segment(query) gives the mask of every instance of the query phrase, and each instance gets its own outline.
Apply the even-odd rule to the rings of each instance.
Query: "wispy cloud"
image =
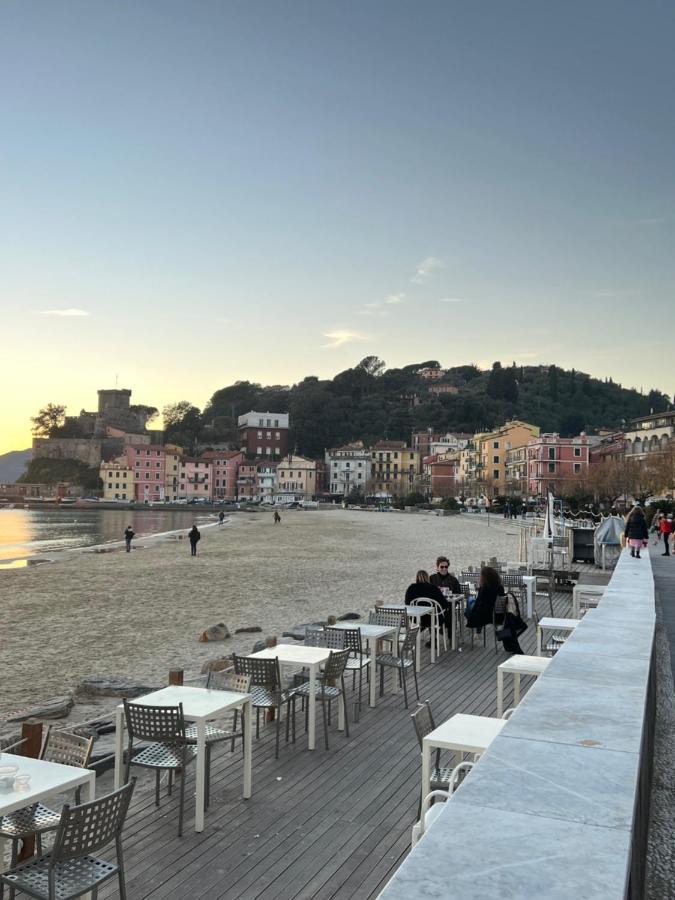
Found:
[[[384,302],[387,305],[395,305],[402,304],[405,300],[405,293],[389,294]]]
[[[454,304],[463,302],[463,298],[455,297],[445,297],[439,299],[439,302],[444,303]]]
[[[387,307],[404,304],[406,294],[402,293],[390,294],[383,300],[366,303],[363,309],[358,311],[357,315],[366,316],[386,317],[389,313]]]
[[[361,333],[344,329],[339,329],[323,333],[323,336],[329,339],[330,343],[322,345],[324,349],[332,349],[340,347],[348,343],[355,342],[360,342],[369,340],[369,338]]]
[[[88,311],[76,308],[68,308],[64,309],[45,310],[39,311],[39,315],[65,317],[87,317],[92,314]]]
[[[443,261],[436,257],[432,256],[428,256],[422,260],[417,264],[415,273],[410,280],[413,283],[421,284],[426,283],[435,271],[444,267]]]
[[[631,288],[608,288],[606,289],[598,289],[586,291],[585,294],[590,297],[597,299],[616,299],[642,296],[643,292],[641,289]]]

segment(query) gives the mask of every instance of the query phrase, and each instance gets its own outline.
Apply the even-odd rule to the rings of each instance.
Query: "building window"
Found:
[[[262,455],[262,448],[263,447],[259,446],[257,448],[257,453],[258,455]]]
[[[494,455],[493,458],[493,463],[494,465],[498,465],[499,463],[499,457],[498,455]]]
[[[493,449],[499,449],[499,441],[494,441],[493,444]]]
[[[549,447],[548,450],[548,459],[550,460],[554,460],[555,458],[555,448],[553,447]]]
[[[574,473],[577,474],[581,472],[581,464],[579,463],[575,463],[574,466]]]
[[[499,479],[499,470],[493,470],[493,479],[495,479],[495,480]]]
[[[548,472],[551,473],[555,473],[555,463],[549,462],[548,465]]]
[[[579,447],[575,447],[574,450],[574,456],[576,457],[580,457],[581,455],[581,448]]]

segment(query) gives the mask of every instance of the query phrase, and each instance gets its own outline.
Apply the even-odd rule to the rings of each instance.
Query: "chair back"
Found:
[[[236,674],[250,676],[250,685],[260,686],[272,691],[277,691],[281,689],[281,680],[279,663],[277,658],[254,658],[233,654],[233,661]]]
[[[328,660],[325,662],[322,676],[322,680],[337,680],[342,678],[350,655],[349,649],[335,651],[331,651]]]
[[[342,650],[346,648],[345,635],[345,630],[338,628],[327,626],[324,632],[325,642],[325,646],[332,650]]]
[[[76,806],[64,805],[59,825],[55,833],[55,838],[50,860],[50,869],[59,863],[93,854],[116,838],[120,837],[135,784],[135,778],[129,783],[115,791],[91,802]]]
[[[435,724],[429,701],[425,701],[418,704],[417,708],[411,715],[417,738],[421,749],[423,748],[423,738],[435,729]]]
[[[304,643],[305,646],[321,647],[326,646],[326,640],[325,631],[322,629],[316,629],[310,630],[308,629],[305,634]]]
[[[419,626],[415,626],[413,627],[409,627],[405,634],[405,638],[400,646],[400,656],[403,657],[408,654],[414,657],[416,650],[416,642],[419,631]]]
[[[249,691],[251,680],[250,676],[238,674],[232,671],[210,671],[208,675],[206,687],[212,690],[217,690],[241,693],[248,693]]]
[[[135,703],[130,703],[125,697],[123,701],[127,728],[130,741],[134,738],[156,742],[166,742],[173,743],[185,741],[185,724],[182,703],[175,706],[152,706]]]
[[[522,588],[524,584],[522,574],[510,573],[512,574],[504,574],[500,577],[505,588]]]
[[[502,595],[498,595],[495,601],[493,609],[493,623],[494,623],[503,618],[506,612],[507,602],[507,594]]]
[[[361,633],[360,629],[356,628],[352,629],[342,629],[344,636],[344,647],[349,649],[352,655],[359,657],[363,654]]]
[[[406,615],[404,610],[382,607],[377,607],[369,613],[369,624],[373,624],[385,626],[404,628],[406,623]]]
[[[460,582],[477,583],[480,577],[480,573],[471,571],[462,571],[459,580]]]
[[[42,760],[80,768],[86,768],[90,761],[94,740],[92,736],[88,738],[69,732],[50,729],[47,736],[41,755]]]

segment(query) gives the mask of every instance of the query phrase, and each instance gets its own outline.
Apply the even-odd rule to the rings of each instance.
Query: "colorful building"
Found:
[[[281,458],[287,454],[289,446],[289,415],[285,413],[276,413],[251,411],[238,417],[239,446],[247,456]]]
[[[102,462],[99,471],[99,475],[103,485],[102,500],[135,500],[134,482],[134,470],[130,465],[126,454]]]
[[[505,494],[512,496],[525,496],[528,490],[527,473],[528,468],[527,455],[527,446],[524,446],[506,451],[505,464],[505,479],[506,483]]]
[[[409,447],[402,441],[380,441],[371,448],[371,468],[368,494],[385,498],[400,496],[413,491],[419,484],[419,477],[421,473],[421,456],[420,452]]]
[[[457,495],[457,475],[459,464],[459,454],[455,453],[442,457],[432,458],[428,465],[429,469],[429,487],[432,501],[440,501]]]
[[[202,458],[211,462],[212,466],[212,496],[214,500],[235,500],[238,495],[237,489],[239,468],[244,459],[244,455],[241,451],[213,450],[202,453]]]
[[[534,497],[545,497],[550,490],[554,495],[562,494],[573,479],[581,475],[589,464],[590,443],[586,433],[581,433],[578,437],[561,438],[557,433],[546,433],[528,442],[527,448],[528,466],[528,493]]]
[[[189,500],[205,499],[212,500],[212,480],[211,476],[212,465],[210,460],[202,458],[182,457],[179,466],[179,498]]]
[[[371,451],[363,446],[363,442],[357,441],[340,447],[327,450],[325,455],[326,469],[327,490],[330,495],[343,497],[349,495],[352,491],[357,490],[365,494],[367,482],[370,476]]]
[[[237,500],[243,501],[258,500],[258,466],[256,462],[243,461],[239,465],[237,479]]]
[[[474,444],[477,448],[479,460],[479,479],[487,496],[493,497],[499,494],[504,494],[507,490],[506,467],[506,458],[508,452],[528,445],[531,440],[539,435],[540,431],[539,427],[522,421],[513,420],[492,431],[474,435]]]
[[[666,451],[675,439],[675,409],[664,412],[642,417],[631,420],[626,429],[625,436],[627,457],[635,459],[643,459],[650,454]]]
[[[164,446],[155,444],[149,445],[129,445],[125,447],[125,454],[129,468],[133,470],[133,478],[134,484],[133,499],[137,502],[142,503],[163,501],[165,497],[166,453]]]
[[[286,457],[279,462],[276,472],[276,492],[274,496],[275,502],[296,502],[315,499],[321,488],[320,481],[320,468],[316,461],[293,454]]]

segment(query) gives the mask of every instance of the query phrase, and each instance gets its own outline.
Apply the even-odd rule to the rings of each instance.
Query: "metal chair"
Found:
[[[523,580],[522,574],[512,573],[505,573],[501,575],[502,583],[506,591],[518,592],[521,606],[524,608],[527,601],[527,590]]]
[[[493,633],[495,648],[495,653],[498,653],[497,628],[503,624],[506,612],[507,602],[507,595],[498,595],[495,601],[492,618]]]
[[[332,701],[342,699],[346,737],[349,737],[348,719],[344,678],[344,673],[350,653],[349,648],[331,652],[317,681],[314,694],[315,700],[321,701],[324,729],[325,748],[329,750],[328,735],[328,726]],[[310,685],[308,681],[294,689],[294,695],[309,698],[310,694]],[[305,731],[308,727],[308,703],[305,718]],[[293,707],[293,718],[296,712]]]
[[[54,811],[38,802],[10,813],[0,818],[0,838],[11,840],[11,868],[15,866],[18,858],[19,840],[24,841],[28,838],[34,836],[38,855],[42,854],[41,834],[57,829],[61,820],[61,813]],[[94,741],[93,737],[86,738],[70,732],[50,729],[43,746],[40,758],[47,761],[80,768],[88,768]],[[80,789],[78,786],[75,796],[76,805],[80,800]],[[10,900],[15,896],[13,887],[10,892]],[[0,887],[0,899],[3,891]]]
[[[569,634],[554,634],[550,634],[545,644],[542,645],[542,653],[545,653],[552,657],[556,654],[568,638]],[[540,618],[535,609],[533,612],[533,616],[535,624],[535,631],[537,631],[539,627]]]
[[[155,806],[160,807],[160,776],[162,771],[168,771],[168,795],[172,794],[173,776],[180,774],[180,796],[178,836],[182,836],[184,809],[185,779],[187,765],[195,758],[197,749],[195,743],[190,743],[187,738],[182,703],[175,706],[152,706],[129,702],[125,697],[123,701],[128,738],[126,757],[125,782],[129,782],[130,768],[133,765],[155,770]],[[134,756],[132,752],[134,740],[151,742]],[[206,791],[208,794],[209,771],[207,764],[206,775]]]
[[[421,753],[423,749],[423,738],[435,730],[436,726],[429,701],[420,702],[411,716]],[[436,748],[435,763],[431,770],[430,784],[431,790],[449,790],[450,780],[453,768],[449,766],[440,766],[441,748]]]
[[[408,708],[406,670],[411,667],[413,674],[417,699],[419,699],[419,694],[415,661],[416,661],[416,642],[419,626],[415,626],[408,629],[398,655],[388,654],[377,654],[376,663],[380,667],[380,697],[384,692],[384,673],[385,667],[398,669],[399,682],[403,687],[405,708]]]
[[[288,741],[288,724],[291,719],[291,704],[294,704],[294,690],[285,691],[282,687],[279,662],[277,658],[267,659],[233,655],[233,660],[235,673],[250,677],[250,691],[252,698],[252,705],[256,712],[256,738],[259,738],[260,710],[275,710],[276,730],[275,759],[279,756],[281,709],[283,705],[287,704],[287,718],[286,741]],[[293,718],[293,743],[295,740],[294,716]]]
[[[389,643],[390,647],[393,653],[393,648],[398,646],[400,631],[406,629],[406,615],[404,610],[383,607],[377,607],[369,613],[368,624],[372,624],[390,627],[398,627],[399,631],[395,638],[387,638],[381,639],[380,643]]]
[[[442,639],[445,652],[447,652],[447,634],[445,624],[445,614],[440,602],[430,598],[423,597],[414,601],[414,605],[421,607],[427,607],[429,610],[429,621],[430,641],[432,650],[431,657],[433,663],[436,655],[440,655],[440,644]]]
[[[134,781],[114,792],[91,802],[76,806],[64,805],[56,831],[53,848],[49,853],[31,858],[0,875],[0,890],[6,885],[38,900],[70,900],[91,890],[93,898],[97,897],[99,886],[116,875],[119,881],[119,893],[121,900],[126,900],[126,892],[121,837],[122,830],[134,787]],[[116,862],[112,863],[93,855],[114,840],[116,847]]]
[[[249,692],[250,676],[237,675],[234,671],[212,671],[208,673],[206,688],[212,690],[218,690],[245,694]],[[239,709],[234,709],[233,713],[232,726],[230,730],[223,729],[206,722],[206,740],[207,768],[209,768],[210,760],[211,744],[231,739],[231,752],[234,752],[236,737],[242,737],[242,753],[244,749],[244,735],[243,716],[241,731],[237,731]],[[186,738],[192,743],[197,741],[197,726],[193,724],[186,724]],[[205,801],[208,806],[209,800],[208,791],[206,792]]]
[[[363,653],[361,631],[357,628],[353,629],[334,629],[344,634],[344,647],[350,650],[350,654],[347,661],[346,671],[351,671],[353,676],[352,685],[352,690],[355,690],[356,684],[356,675],[358,670],[359,680],[358,707],[359,713],[362,705],[362,692],[363,670],[365,668],[368,676],[368,669],[370,662],[368,655]]]
[[[326,645],[325,640],[325,633],[323,628],[319,629],[308,629],[305,633],[305,637],[302,643],[306,646],[313,646],[317,647]]]

